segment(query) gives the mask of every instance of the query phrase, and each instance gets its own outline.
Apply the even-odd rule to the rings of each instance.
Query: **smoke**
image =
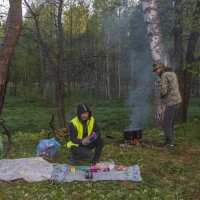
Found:
[[[131,110],[130,120],[130,124],[128,128],[145,128],[148,124],[149,113],[150,103],[150,98],[152,95],[152,89],[154,86],[153,81],[152,64],[153,62],[146,33],[146,27],[144,23],[143,15],[141,5],[132,4],[134,5],[127,4],[127,5],[120,4],[120,7],[115,8],[117,12],[106,13],[102,22],[104,29],[105,37],[105,41],[109,32],[109,41],[108,45],[110,49],[119,49],[120,68],[123,80],[130,80],[129,93],[128,97],[125,101],[125,103]]]
[[[140,54],[138,53],[137,52],[135,58],[137,58],[137,60],[132,60],[131,58],[130,62],[134,62],[135,64],[133,67],[132,79],[132,83],[129,95],[126,101],[126,104],[130,107],[131,111],[130,120],[130,124],[128,128],[134,128],[138,127],[140,128],[144,128],[148,125],[148,121],[150,109],[150,97],[152,96],[153,80],[152,65],[151,67],[152,59],[149,51],[146,56],[145,54],[140,52]]]

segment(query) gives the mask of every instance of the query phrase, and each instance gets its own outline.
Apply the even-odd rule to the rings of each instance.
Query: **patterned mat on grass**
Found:
[[[93,179],[86,179],[85,176],[86,172],[79,170],[75,172],[70,172],[70,165],[66,164],[49,163],[41,157],[35,157],[31,158],[9,159],[0,160],[0,180],[11,181],[11,180],[22,179],[26,180],[28,182],[35,182],[47,180],[56,180],[60,182],[84,181],[90,181],[109,180],[113,180],[136,181],[142,181],[140,174],[139,165],[134,165],[129,167],[124,171],[120,171],[114,170],[107,172],[101,172],[93,173]]]

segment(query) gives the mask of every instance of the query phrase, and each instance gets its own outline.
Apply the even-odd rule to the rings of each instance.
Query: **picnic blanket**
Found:
[[[116,180],[133,181],[137,181],[135,182],[142,181],[142,179],[140,173],[139,167],[138,165],[134,165],[129,167],[124,171],[120,171],[114,170],[107,172],[101,172],[93,173],[93,179],[86,179],[85,176],[85,172],[81,170],[77,170],[76,172],[70,172],[70,165],[64,164],[57,164],[54,166],[53,173],[51,179],[58,180],[59,182],[63,182],[82,181],[96,181],[94,182],[101,180]]]
[[[81,170],[77,170],[76,172],[70,172],[70,165],[66,164],[49,163],[41,157],[34,157],[32,158],[10,159],[6,159],[0,160],[0,180],[8,181],[22,178],[28,182],[34,182],[48,180],[56,180],[60,182],[84,181],[114,180],[137,181],[142,181],[140,174],[139,166],[135,165],[128,167],[125,171],[121,171],[113,170],[109,172],[98,172],[93,174],[93,179],[85,179],[85,172]]]
[[[8,181],[17,179],[21,179],[21,178],[29,182],[33,182],[46,180],[51,179],[52,174],[53,170],[53,164],[50,163],[45,160],[41,157],[34,157],[30,158],[12,159],[6,159],[0,160],[0,180],[4,180]]]

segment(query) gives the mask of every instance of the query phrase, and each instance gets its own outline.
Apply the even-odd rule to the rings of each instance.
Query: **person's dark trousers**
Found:
[[[169,144],[173,144],[173,136],[174,124],[176,116],[176,112],[180,105],[181,104],[175,104],[177,105],[167,106],[164,113],[163,124],[163,130],[165,134],[166,138],[166,143]]]
[[[72,158],[78,160],[87,159],[91,158],[93,154],[91,150],[95,148],[95,151],[93,159],[92,159],[94,162],[99,160],[105,143],[103,139],[103,137],[102,139],[101,137],[97,139],[92,142],[88,145],[80,145],[77,147],[71,147],[70,150],[72,154]]]

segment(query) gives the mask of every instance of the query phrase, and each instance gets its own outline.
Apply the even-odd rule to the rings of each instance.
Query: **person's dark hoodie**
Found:
[[[88,112],[89,114],[89,118],[87,119],[90,119],[92,114],[90,109],[87,104],[81,104],[77,106],[77,115],[80,121],[84,122],[85,121],[81,120],[81,114],[85,112]]]
[[[87,125],[87,121],[90,120],[90,119],[92,115],[91,111],[87,104],[81,104],[77,106],[77,115],[79,120],[83,125],[83,138],[87,136],[88,134]],[[76,144],[80,144],[81,140],[77,138],[78,133],[76,128],[73,124],[72,121],[69,125],[70,136],[70,140],[74,143]],[[99,128],[96,121],[94,123],[93,131],[91,132],[95,132],[98,136],[99,137],[101,136]],[[81,118],[81,114],[85,112],[89,112],[89,115],[88,120],[84,121]]]

